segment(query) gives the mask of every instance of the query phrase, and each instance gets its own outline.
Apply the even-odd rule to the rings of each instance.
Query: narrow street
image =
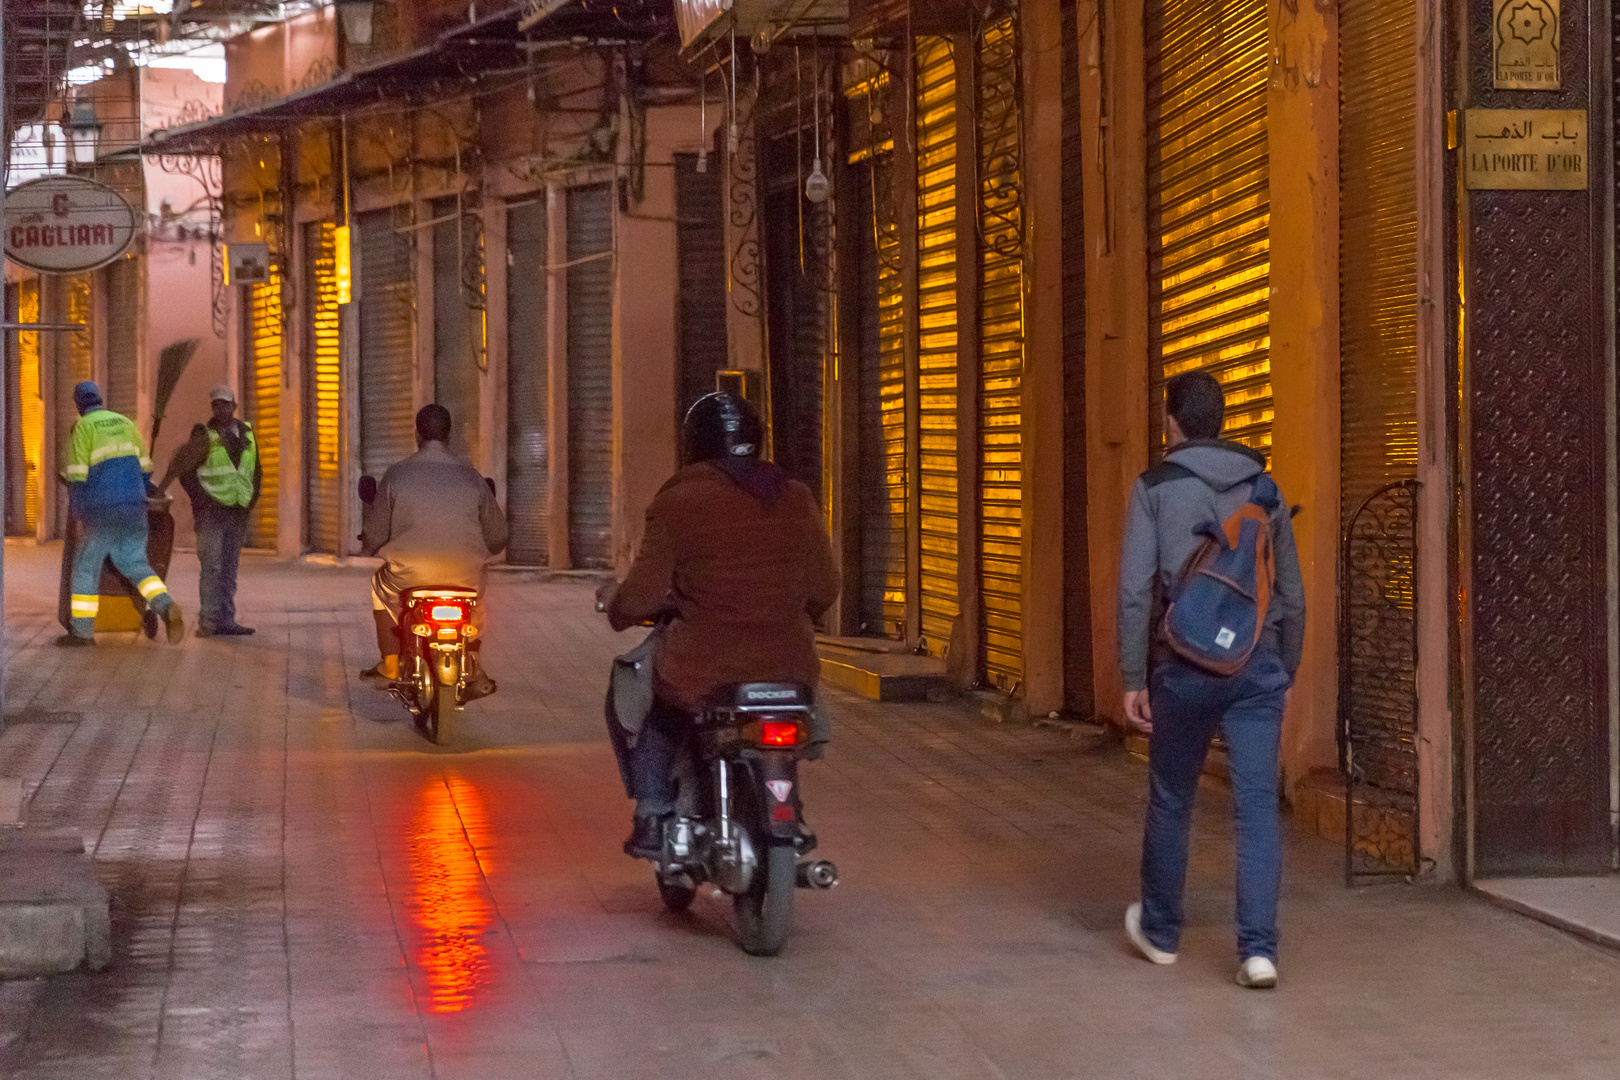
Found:
[[[1198,819],[1186,941],[1177,967],[1154,968],[1129,951],[1120,923],[1134,888],[1146,770],[1110,739],[1075,739],[1053,729],[988,725],[965,705],[883,705],[835,696],[838,736],[825,762],[806,766],[807,813],[844,882],[829,894],[800,894],[795,933],[778,959],[750,959],[729,940],[729,906],[704,896],[687,919],[663,914],[648,869],[619,853],[629,816],[599,715],[608,658],[628,645],[593,614],[589,585],[501,574],[491,590],[487,662],[501,693],[466,710],[459,747],[437,750],[413,733],[402,709],[356,677],[374,659],[364,571],[246,557],[239,604],[255,638],[188,639],[179,649],[113,634],[93,650],[53,649],[59,545],[6,544],[6,730],[0,740],[0,774],[26,780],[28,820],[80,829],[113,896],[114,961],[106,971],[0,984],[0,1074],[11,1080],[278,1078],[317,1080],[754,1077],[787,1080],[1147,1078],[1607,1078],[1620,1075],[1620,958],[1449,887],[1343,889],[1335,845],[1292,835],[1283,903],[1282,987],[1268,994],[1232,985],[1230,828],[1224,791],[1211,786]],[[188,616],[196,611],[196,558],[180,552],[171,579]]]

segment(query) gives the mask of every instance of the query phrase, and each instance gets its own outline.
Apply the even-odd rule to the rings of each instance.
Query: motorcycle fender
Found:
[[[758,751],[754,763],[754,773],[760,787],[765,819],[763,823],[765,833],[772,841],[790,841],[800,836],[802,819],[802,806],[797,778],[797,759],[792,751]]]
[[[459,681],[461,673],[461,658],[459,649],[443,649],[436,654],[435,661],[435,666],[438,682],[444,686],[455,686]]]

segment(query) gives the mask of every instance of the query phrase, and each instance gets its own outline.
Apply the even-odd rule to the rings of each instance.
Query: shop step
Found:
[[[82,966],[96,971],[111,960],[109,894],[95,879],[81,836],[75,832],[31,826],[0,828],[0,978],[35,977],[75,970]]]
[[[937,698],[950,692],[946,664],[943,659],[901,651],[879,651],[843,644],[847,639],[824,639],[818,644],[823,681],[872,700],[888,702],[923,701]]]

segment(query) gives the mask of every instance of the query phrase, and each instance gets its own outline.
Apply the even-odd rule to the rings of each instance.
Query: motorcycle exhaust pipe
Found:
[[[838,874],[836,866],[828,860],[797,863],[797,887],[807,889],[828,890],[838,884]]]

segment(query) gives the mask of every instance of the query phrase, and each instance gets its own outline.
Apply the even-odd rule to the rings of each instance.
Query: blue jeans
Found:
[[[628,769],[631,791],[636,800],[635,815],[639,817],[667,815],[675,810],[676,787],[674,777],[676,758],[691,720],[687,714],[662,702],[656,702],[633,746],[628,752]]]
[[[1275,652],[1257,652],[1242,673],[1224,678],[1207,674],[1171,658],[1157,664],[1151,679],[1150,791],[1142,853],[1142,932],[1156,948],[1176,953],[1184,921],[1183,899],[1188,858],[1191,811],[1211,739],[1218,729],[1226,741],[1232,782],[1237,853],[1237,943],[1240,960],[1259,955],[1276,962],[1278,941],[1276,918],[1281,875],[1281,826],[1279,802],[1278,752],[1285,693],[1292,681]]]
[[[94,622],[99,606],[99,588],[103,563],[110,558],[116,569],[135,585],[150,608],[161,618],[171,603],[165,584],[154,572],[147,559],[147,508],[143,505],[103,508],[86,512],[81,519],[82,536],[72,567],[70,590],[72,634],[78,638],[91,638],[94,634]]]
[[[198,555],[201,566],[199,582],[200,600],[198,619],[200,628],[216,629],[235,625],[234,596],[237,584],[240,551],[246,540],[250,515],[246,508],[209,505],[194,513]]]

